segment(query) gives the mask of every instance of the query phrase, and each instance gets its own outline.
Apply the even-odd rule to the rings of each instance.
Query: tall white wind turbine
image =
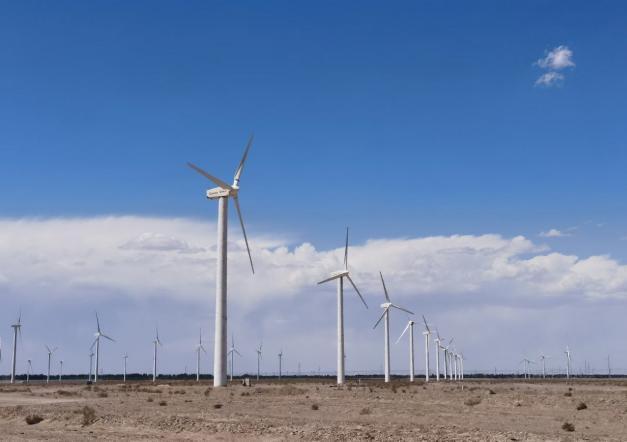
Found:
[[[262,342],[257,350],[256,348],[257,356],[257,381],[259,381],[260,377],[260,361],[262,357]]]
[[[415,371],[414,364],[414,344],[413,340],[414,336],[413,327],[416,322],[409,320],[407,325],[400,336],[396,342],[397,344],[408,330],[410,331],[409,336],[409,344],[410,366],[410,382],[414,382]]]
[[[96,313],[97,327],[97,331],[94,333],[95,339],[91,347],[92,352],[95,345],[96,349],[95,356],[95,371],[94,382],[96,383],[98,381],[99,371],[100,373],[99,366],[99,356],[100,338],[102,337],[107,339],[113,342],[116,342],[112,338],[102,333],[100,326],[99,319],[97,312]]]
[[[123,356],[123,382],[126,383],[127,367],[127,363],[128,355],[126,352]]]
[[[63,360],[60,360],[59,363],[59,372],[58,381],[61,382],[62,378],[63,364]]]
[[[279,365],[279,380],[281,379],[282,373],[282,361],[283,353],[282,348],[279,354],[278,353]]]
[[[344,339],[344,310],[343,297],[344,277],[348,280],[365,306],[368,307],[363,297],[350,276],[348,268],[348,236],[349,230],[347,226],[344,259],[344,269],[338,271],[332,272],[330,277],[319,282],[318,284],[322,284],[333,280],[337,280],[337,385],[345,383],[345,362]]]
[[[48,345],[45,345],[46,348],[48,353],[48,361],[47,372],[46,383],[49,383],[50,376],[50,372],[52,355],[57,349],[57,347],[54,347],[54,349],[50,349]]]
[[[90,351],[89,358],[90,358],[89,367],[88,380],[90,383],[92,379],[93,367],[93,358],[95,354],[91,349]]]
[[[566,376],[568,380],[570,377],[570,373],[571,357],[571,353],[568,346],[567,345],[565,352],[567,360],[566,371]]]
[[[542,364],[542,377],[545,378],[546,376],[546,359],[549,359],[550,357],[543,354],[540,354],[539,359],[541,360]]]
[[[440,351],[442,348],[442,338],[440,337],[438,329],[436,327],[436,337],[434,340],[436,356],[436,381],[439,381],[440,377]]]
[[[392,307],[413,315],[414,313],[392,303],[386,288],[382,274],[380,271],[380,276],[384,291],[386,302],[380,305],[384,310],[382,315],[376,323],[373,328],[377,327],[381,320],[385,318],[384,325],[384,351],[385,373],[385,382],[390,382],[390,357],[389,334],[389,312]]]
[[[530,377],[529,368],[529,364],[535,364],[535,362],[525,357],[523,360],[521,360],[519,364],[525,363],[524,364],[524,375],[525,379],[529,378]]]
[[[153,341],[154,348],[153,353],[153,382],[156,382],[157,374],[157,345],[162,346],[162,344],[159,338],[158,330],[158,326],[156,329],[156,333],[155,338]]]
[[[200,379],[200,359],[201,351],[206,353],[206,351],[202,343],[202,331],[200,328],[199,335],[199,342],[196,348],[197,357],[197,361],[196,380],[198,383]]]
[[[242,230],[252,271],[254,275],[254,268],[238,198],[240,188],[239,183],[246,159],[253,140],[252,134],[239,164],[236,170],[232,186],[226,183],[191,163],[187,163],[190,167],[216,184],[217,188],[207,190],[206,195],[208,199],[218,200],[217,251],[216,296],[215,321],[214,368],[214,387],[227,386],[227,376],[226,372],[227,360],[227,247],[228,225],[228,201],[229,197],[233,199],[237,212]]]
[[[234,341],[234,337],[232,334],[232,343],[231,347],[228,352],[228,355],[232,356],[231,357],[231,366],[230,379],[231,383],[233,381],[234,369],[234,355],[236,354],[241,357],[241,355],[237,349],[235,348]]]
[[[12,362],[12,369],[11,374],[10,383],[14,383],[16,374],[16,354],[18,333],[21,338],[21,311],[18,316],[18,319],[15,324],[11,325],[14,331],[13,336]]]
[[[32,370],[32,363],[31,359],[28,359],[27,362],[27,369],[26,382],[28,385],[30,378],[30,374]]]
[[[430,371],[429,350],[429,338],[432,333],[425,318],[423,314],[422,318],[425,326],[425,331],[422,332],[425,338],[425,382],[429,382]]]

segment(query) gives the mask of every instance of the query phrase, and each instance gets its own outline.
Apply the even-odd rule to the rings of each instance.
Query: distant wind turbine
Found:
[[[256,348],[257,356],[257,381],[259,381],[260,377],[260,361],[262,357],[262,344],[263,346],[262,342],[257,350]]]
[[[156,382],[157,374],[157,345],[162,346],[162,344],[159,338],[158,330],[158,326],[156,329],[156,333],[155,338],[153,341],[154,348],[153,359],[153,382]]]
[[[392,303],[386,288],[382,274],[380,271],[380,276],[384,291],[386,302],[380,305],[384,310],[382,315],[376,323],[373,328],[377,327],[381,320],[385,318],[384,325],[384,346],[385,378],[385,382],[390,382],[390,358],[389,335],[389,312],[392,307],[413,315],[411,311],[405,309]]]
[[[17,322],[11,326],[14,332],[13,340],[12,363],[12,367],[10,383],[14,383],[16,374],[16,359],[17,339],[19,334],[21,339],[21,311],[18,316]]]
[[[283,352],[282,349],[278,355],[279,363],[279,380],[281,379],[282,371],[282,362]]]
[[[48,353],[48,363],[47,372],[46,383],[49,383],[50,375],[51,361],[52,355],[57,349],[57,347],[53,347],[55,348],[51,350],[48,346],[49,345],[45,345],[46,348]]]
[[[550,357],[543,354],[542,353],[539,357],[542,363],[542,378],[545,378],[546,376],[546,359],[549,359]]]
[[[112,338],[108,336],[101,332],[98,314],[95,312],[97,323],[97,330],[94,334],[95,338],[94,342],[92,344],[91,348],[92,352],[95,344],[96,349],[95,356],[96,357],[95,364],[95,371],[94,382],[97,383],[99,374],[100,373],[99,368],[99,356],[100,338],[103,337],[113,342],[116,342]]]
[[[254,268],[243,220],[238,198],[240,188],[239,182],[253,139],[251,135],[241,160],[235,172],[232,186],[217,178],[191,163],[187,163],[190,167],[217,185],[219,187],[211,189],[206,192],[207,198],[213,200],[217,199],[219,203],[218,212],[217,264],[216,291],[215,328],[214,361],[214,387],[227,386],[226,368],[227,364],[227,254],[228,216],[228,201],[229,197],[233,199],[237,211],[247,250],[252,271],[254,275]]]
[[[202,331],[200,328],[199,335],[199,342],[196,348],[197,358],[197,360],[196,381],[199,382],[200,378],[200,357],[201,351],[205,352],[206,354],[206,351],[202,343]]]
[[[568,346],[567,345],[565,352],[567,361],[566,370],[566,376],[568,380],[570,377],[570,373],[571,357],[571,353]]]
[[[396,342],[397,344],[408,330],[410,331],[409,336],[409,348],[410,370],[410,382],[414,382],[415,371],[414,364],[414,344],[413,340],[414,336],[413,327],[416,322],[409,320],[407,325],[400,336]]]
[[[437,328],[436,329],[436,338],[434,339],[436,356],[436,381],[440,381],[440,351],[442,347],[441,342],[442,344],[442,340],[439,334],[439,332]]]
[[[62,378],[63,364],[63,360],[60,360],[59,363],[59,370],[58,381],[61,382]]]
[[[429,338],[432,333],[429,327],[426,319],[423,314],[422,318],[425,326],[425,330],[423,334],[425,338],[425,382],[429,382],[430,371],[429,348]]]
[[[30,378],[30,374],[32,370],[32,363],[31,359],[28,359],[27,362],[27,371],[26,382],[28,385]]]
[[[522,359],[519,364],[525,363],[524,364],[524,371],[525,369],[524,375],[525,379],[529,378],[530,377],[529,370],[529,364],[535,364],[535,362],[527,358]]]
[[[346,233],[346,238],[344,256],[344,269],[338,271],[332,272],[330,277],[319,282],[318,284],[322,284],[333,280],[337,280],[337,385],[344,384],[345,378],[344,324],[344,308],[343,297],[344,277],[348,280],[365,306],[368,307],[363,297],[350,276],[348,268],[348,236],[349,230],[347,226]]]
[[[128,355],[126,352],[123,357],[124,362],[123,363],[123,382],[126,383],[127,369],[127,363]]]
[[[237,349],[235,348],[234,341],[234,337],[232,334],[232,343],[231,347],[228,352],[228,355],[232,356],[231,357],[231,368],[230,379],[231,383],[233,381],[234,369],[234,355],[236,354],[241,357],[241,355]]]

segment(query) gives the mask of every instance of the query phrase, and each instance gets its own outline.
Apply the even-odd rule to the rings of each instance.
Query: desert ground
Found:
[[[526,441],[567,440],[627,440],[627,381],[579,380],[574,381],[466,380],[462,383],[393,381],[390,385],[375,381],[351,381],[341,389],[329,381],[305,380],[262,381],[247,387],[237,384],[225,388],[213,389],[208,382],[170,382],[166,383],[130,382],[125,384],[104,382],[93,385],[74,383],[60,383],[0,386],[0,440],[33,440],[140,439],[245,441],[310,440]]]

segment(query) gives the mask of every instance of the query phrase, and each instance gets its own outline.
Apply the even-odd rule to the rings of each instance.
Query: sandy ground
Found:
[[[378,382],[351,383],[340,389],[329,383],[309,381],[264,382],[248,387],[238,385],[217,389],[189,382],[157,383],[138,382],[123,384],[99,383],[97,387],[78,384],[0,385],[0,440],[29,440],[142,439],[247,441],[304,440],[385,440],[466,441],[627,440],[627,381],[530,381],[464,381],[463,388],[461,383],[422,383],[394,382],[388,385]],[[28,425],[26,417],[36,415],[44,419],[38,423]],[[572,432],[561,428],[567,422],[575,426]],[[588,408],[578,410],[577,406],[583,402]]]

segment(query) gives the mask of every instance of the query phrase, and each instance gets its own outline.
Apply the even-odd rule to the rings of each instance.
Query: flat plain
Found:
[[[246,387],[238,384],[218,389],[212,388],[208,382],[129,382],[125,384],[105,382],[95,385],[60,383],[0,386],[0,433],[2,440],[82,440],[86,439],[268,441],[291,440],[341,440],[495,441],[591,440],[627,441],[627,381],[615,380],[530,380],[467,380],[463,382],[413,383],[398,380],[388,384],[376,381],[351,381],[340,389],[329,380],[303,380],[265,381]]]

